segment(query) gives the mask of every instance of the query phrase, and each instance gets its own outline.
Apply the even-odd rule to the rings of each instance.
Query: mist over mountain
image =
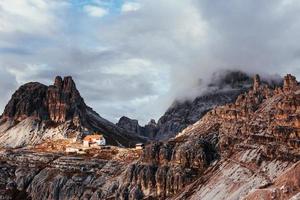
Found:
[[[146,136],[153,140],[162,140],[171,138],[175,136],[184,129],[190,125],[194,124],[196,122],[208,112],[217,106],[219,106],[234,102],[239,95],[249,90],[252,86],[254,80],[251,75],[246,74],[245,72],[233,70],[223,70],[214,72],[208,83],[200,82],[198,87],[193,90],[187,90],[186,95],[184,94],[173,102],[166,111],[159,119],[157,123],[153,120],[150,120],[149,123],[144,126],[140,126],[137,120],[132,120],[127,117],[122,117],[116,125],[124,129],[142,136]],[[262,78],[262,82],[269,85],[270,87],[274,88],[282,85],[283,81],[280,76],[265,76]]]

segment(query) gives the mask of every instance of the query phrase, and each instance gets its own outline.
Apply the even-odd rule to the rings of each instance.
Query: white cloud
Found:
[[[58,12],[67,7],[68,3],[61,1],[55,1],[33,0],[24,0],[20,1],[16,0],[2,0],[0,3],[0,32],[5,33],[17,32],[30,33],[34,32],[37,33],[49,34],[53,33],[59,29],[60,22],[59,24],[60,19],[55,15],[59,13]]]
[[[139,10],[141,8],[141,4],[136,2],[125,2],[122,6],[121,11],[124,12],[131,12]]]
[[[86,13],[91,16],[96,17],[103,17],[108,14],[108,10],[105,9],[101,7],[97,6],[89,5],[85,5],[87,6],[83,6],[85,7],[83,8]]]
[[[123,61],[118,64],[116,64],[112,66],[107,66],[103,68],[102,72],[111,74],[128,75],[137,75],[141,74],[145,72],[149,73],[150,72],[155,72],[159,71],[150,61],[141,59],[139,58],[132,58]],[[126,64],[126,68],[124,67]]]

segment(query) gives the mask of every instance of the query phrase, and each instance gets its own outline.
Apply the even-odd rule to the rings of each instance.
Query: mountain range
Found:
[[[163,199],[175,200],[184,199],[194,200],[229,199],[288,199],[295,200],[300,198],[300,86],[295,77],[289,74],[281,81],[264,81],[256,74],[253,79],[241,72],[230,72],[213,79],[207,87],[207,91],[191,101],[176,101],[156,123],[153,119],[144,127],[139,125],[137,121],[123,116],[116,125],[102,118],[84,103],[71,77],[56,78],[53,85],[47,86],[37,83],[29,83],[22,86],[16,91],[7,105],[1,118],[0,133],[1,146],[0,153],[0,198],[5,199],[118,199],[122,200]],[[113,147],[97,151],[93,149],[85,155],[70,155],[58,150],[47,151],[47,142],[62,139],[74,139],[81,140],[83,136],[100,131]],[[141,142],[147,142],[145,149],[141,150],[125,148]]]

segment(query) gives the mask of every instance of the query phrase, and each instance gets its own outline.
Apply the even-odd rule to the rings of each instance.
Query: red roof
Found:
[[[82,140],[87,141],[98,140],[102,140],[103,139],[103,135],[88,135]]]

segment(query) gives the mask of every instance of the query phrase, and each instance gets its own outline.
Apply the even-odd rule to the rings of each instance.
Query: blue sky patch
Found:
[[[79,9],[78,8],[82,9],[83,7],[88,5],[100,7],[105,9],[109,11],[109,14],[119,14],[121,10],[122,6],[123,5],[125,1],[123,0],[71,0],[71,3],[74,5],[75,9]]]

